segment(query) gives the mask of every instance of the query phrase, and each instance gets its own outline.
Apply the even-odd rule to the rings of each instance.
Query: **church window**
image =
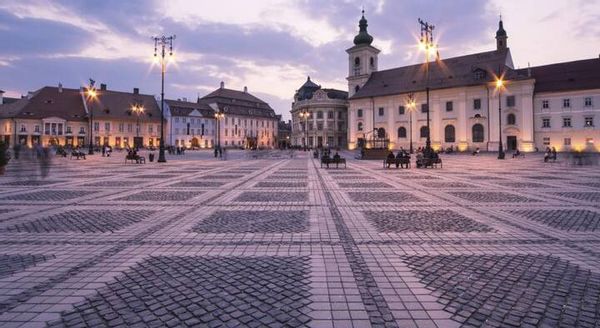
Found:
[[[398,109],[398,115],[404,115],[405,113],[405,106],[399,106]]]
[[[362,109],[358,109],[357,112],[357,117],[361,118],[362,116],[363,118],[363,111]]]
[[[453,102],[451,101],[447,101],[446,104],[446,111],[449,112],[453,111]]]
[[[422,126],[420,129],[420,137],[423,138],[427,138],[428,134],[428,130],[427,126]]]
[[[406,128],[404,127],[399,127],[397,131],[398,137],[399,138],[406,138],[407,134]]]
[[[428,111],[428,104],[422,104],[421,107],[421,112],[423,113],[427,113]]]
[[[357,84],[355,87],[355,92],[358,92],[360,88]]]
[[[375,66],[374,59],[373,57],[370,57],[370,66],[373,67]]]
[[[507,115],[507,124],[510,125],[515,125],[516,123],[516,116],[513,114],[511,113]]]
[[[451,143],[455,142],[455,127],[452,125],[447,125],[444,130],[445,136],[445,142]]]
[[[357,66],[361,65],[360,64],[360,58],[358,57],[356,57],[354,61],[354,65]]]
[[[357,126],[357,130],[359,131],[363,131],[363,124],[362,122],[358,122]]]
[[[484,142],[484,126],[479,123],[472,126],[472,141],[477,143]]]
[[[383,107],[379,107],[378,111],[378,115],[380,116],[384,116],[384,109]]]
[[[507,96],[506,99],[506,106],[509,107],[514,107],[515,105],[515,96],[511,95],[512,96]]]
[[[480,110],[481,108],[481,99],[479,98],[473,100],[473,109],[476,110]]]

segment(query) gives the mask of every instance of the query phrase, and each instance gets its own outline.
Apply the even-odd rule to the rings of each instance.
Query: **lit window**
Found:
[[[584,118],[585,120],[584,126],[587,127],[592,127],[594,126],[593,117],[589,116]]]
[[[586,138],[586,144],[589,145],[593,145],[594,143],[594,139],[592,138]]]
[[[359,122],[357,126],[357,130],[359,131],[363,131],[363,123],[361,122]]]

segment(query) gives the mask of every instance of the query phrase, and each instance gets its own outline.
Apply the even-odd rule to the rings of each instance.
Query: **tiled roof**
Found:
[[[51,117],[58,117],[70,121],[82,121],[86,120],[86,114],[79,89],[73,89],[63,88],[61,93],[58,87],[51,87],[47,86],[35,91],[30,98],[23,98],[9,104],[0,105],[0,117],[5,117],[27,119],[41,119]]]
[[[327,92],[327,94],[328,98],[333,99],[348,99],[348,93],[349,92],[336,89],[324,88],[323,91]]]
[[[549,92],[574,90],[595,89],[600,89],[600,58],[593,58],[595,59],[582,60],[548,65],[535,67],[530,68],[532,77],[535,78],[535,92]],[[527,72],[527,69],[522,69],[521,72]]]
[[[98,90],[98,95],[96,101],[88,100],[88,109],[93,112],[94,120],[109,119],[128,120],[137,121],[137,115],[131,109],[136,103],[144,107],[144,114],[140,115],[140,120],[160,122],[161,113],[160,108],[153,95],[138,94],[107,90]]]
[[[227,115],[227,113],[236,115],[262,117],[275,119],[276,117],[274,110],[265,102],[258,98],[246,92],[245,92],[223,88],[219,88],[200,99],[200,103],[211,104],[216,104],[220,110],[223,110]]]
[[[214,111],[208,104],[201,102],[190,102],[178,100],[165,100],[169,107],[171,111],[171,116],[187,116],[196,109],[203,117],[214,118]]]
[[[512,68],[512,62],[510,50],[498,50],[444,59],[438,62],[429,62],[429,89],[437,89],[476,85],[480,85],[494,80],[494,75],[501,69],[506,70],[511,79],[525,78],[518,75]],[[426,72],[424,63],[375,72],[374,72],[362,88],[350,98],[354,99],[391,95],[426,90]]]

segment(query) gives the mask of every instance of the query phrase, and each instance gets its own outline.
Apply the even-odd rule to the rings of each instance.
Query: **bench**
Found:
[[[552,154],[548,154],[550,155],[545,155],[544,158],[544,162],[550,162],[548,161],[556,162],[557,158],[557,156]]]
[[[322,157],[320,163],[322,168],[324,164],[325,164],[327,168],[329,168],[329,164],[336,164],[336,168],[338,168],[340,164],[344,164],[344,168],[346,168],[346,160],[345,158],[333,159],[335,158],[326,157]]]
[[[85,153],[84,153],[80,151],[72,151],[71,154],[70,159],[73,159],[71,158],[76,157],[77,160],[79,160],[81,156],[85,161],[86,158]]]
[[[125,162],[131,161],[132,164],[135,161],[136,164],[146,163],[145,161],[145,157],[137,155],[128,155],[130,154],[126,155]]]
[[[383,164],[383,168],[388,168],[392,166],[390,165],[395,165],[397,169],[398,167],[403,168],[406,164],[406,168],[410,168],[411,166],[410,157],[404,157],[402,158],[394,158],[384,159]]]
[[[433,168],[437,168],[438,164],[439,164],[442,169],[443,167],[443,166],[441,158],[420,158],[422,159],[417,159],[416,166],[417,164],[417,168],[425,168],[429,167]]]

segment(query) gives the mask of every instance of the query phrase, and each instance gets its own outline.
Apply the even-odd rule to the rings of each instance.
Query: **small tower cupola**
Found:
[[[496,36],[497,50],[503,50],[507,48],[507,39],[508,37],[506,32],[503,27],[503,22],[501,17],[500,16],[498,31],[497,29]]]
[[[362,10],[362,17],[359,22],[359,33],[355,36],[354,40],[354,44],[357,45],[363,45],[361,44],[370,45],[373,41],[373,37],[367,33],[367,27],[368,25],[367,20],[364,15],[364,10]]]

